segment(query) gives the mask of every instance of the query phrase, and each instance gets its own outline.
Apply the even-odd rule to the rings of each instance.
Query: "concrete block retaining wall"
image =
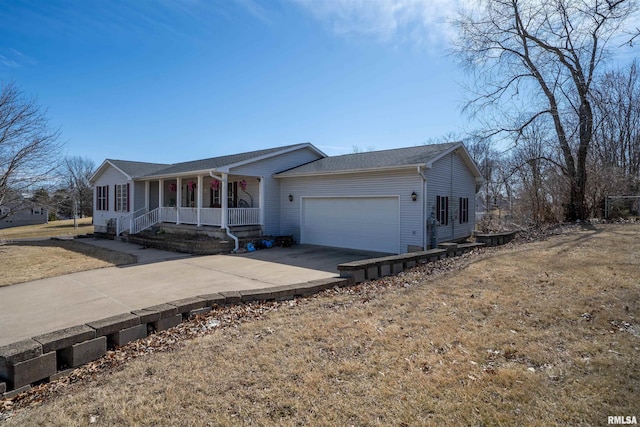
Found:
[[[401,271],[415,267],[416,265],[430,262],[448,257],[458,256],[475,248],[484,246],[484,243],[466,243],[462,244],[452,243],[442,243],[438,249],[434,249],[416,252],[351,262],[338,265],[338,269],[342,278],[348,279],[355,284],[369,280],[372,280],[393,274],[397,274]]]
[[[468,243],[442,248],[347,263],[338,265],[340,278],[321,279],[298,284],[249,290],[224,292],[202,295],[153,306],[49,333],[0,347],[0,397],[9,398],[27,390],[34,384],[54,380],[68,373],[72,369],[106,355],[107,349],[124,345],[132,341],[145,338],[154,331],[161,331],[176,326],[190,317],[210,311],[212,307],[256,301],[283,300],[312,295],[323,290],[356,284],[364,281],[399,273],[418,264],[457,255],[483,245],[483,243]]]
[[[494,233],[489,234],[481,233],[476,233],[475,236],[476,242],[484,243],[487,247],[497,246],[509,243],[513,239],[517,233],[517,231],[510,231],[512,232]]]
[[[132,341],[145,338],[152,332],[168,329],[195,315],[211,311],[212,307],[256,301],[281,300],[310,295],[330,288],[347,286],[350,282],[342,277],[316,280],[299,284],[249,290],[208,294],[161,304],[45,334],[0,347],[0,397],[9,398],[28,390],[34,384],[54,380],[70,372],[74,368],[104,356],[108,349],[124,345]]]

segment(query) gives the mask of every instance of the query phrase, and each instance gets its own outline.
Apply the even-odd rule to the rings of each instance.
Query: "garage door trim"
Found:
[[[401,247],[401,209],[400,196],[396,194],[397,195],[380,194],[382,195],[366,195],[350,196],[338,195],[334,196],[330,195],[312,196],[300,196],[300,239],[301,243],[305,243],[305,223],[306,219],[304,210],[305,206],[305,201],[311,199],[325,199],[330,200],[341,199],[345,200],[364,199],[394,199],[397,206],[397,213],[395,221],[396,222],[395,239],[396,246],[394,252],[397,253],[401,253],[400,249]],[[390,228],[395,225],[389,224]]]

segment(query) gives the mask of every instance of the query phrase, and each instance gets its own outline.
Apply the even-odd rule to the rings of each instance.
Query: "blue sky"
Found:
[[[444,19],[453,7],[453,0],[411,1],[276,0],[270,1],[243,0],[27,1],[12,0],[0,2],[0,80],[16,82],[26,94],[36,96],[39,104],[47,109],[51,126],[60,127],[68,155],[86,156],[99,164],[106,158],[170,163],[309,141],[331,156],[352,152],[353,147],[383,149],[417,145],[452,132],[461,133],[470,126],[460,111],[464,96],[460,84],[466,78],[446,53],[448,29]]]

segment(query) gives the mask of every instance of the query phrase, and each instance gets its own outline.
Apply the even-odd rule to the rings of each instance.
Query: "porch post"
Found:
[[[182,200],[182,179],[181,177],[177,177],[176,200],[176,224],[180,224],[180,211]]]
[[[149,211],[150,203],[150,181],[146,180],[148,181],[145,181],[145,213]]]
[[[264,177],[260,177],[258,178],[259,182],[259,199],[258,197],[260,210],[259,213],[259,221],[260,225],[264,226]]]
[[[223,228],[227,227],[228,219],[228,174],[222,172],[221,193],[221,204],[222,208],[221,215],[221,227]]]
[[[203,187],[203,176],[198,175],[197,180],[197,185],[196,189],[197,193],[197,226],[201,226],[201,219],[202,199],[202,195],[204,190]]]
[[[158,207],[160,212],[160,218],[161,222],[164,222],[164,209],[163,211],[164,203],[164,179],[159,179],[158,200]]]

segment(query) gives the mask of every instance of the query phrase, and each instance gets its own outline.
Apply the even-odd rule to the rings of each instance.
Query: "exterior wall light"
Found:
[[[293,195],[291,194],[289,194],[288,198],[291,203],[293,200]]]
[[[417,195],[414,191],[413,193],[412,191],[411,196],[412,201],[414,201],[414,203],[417,199]]]

